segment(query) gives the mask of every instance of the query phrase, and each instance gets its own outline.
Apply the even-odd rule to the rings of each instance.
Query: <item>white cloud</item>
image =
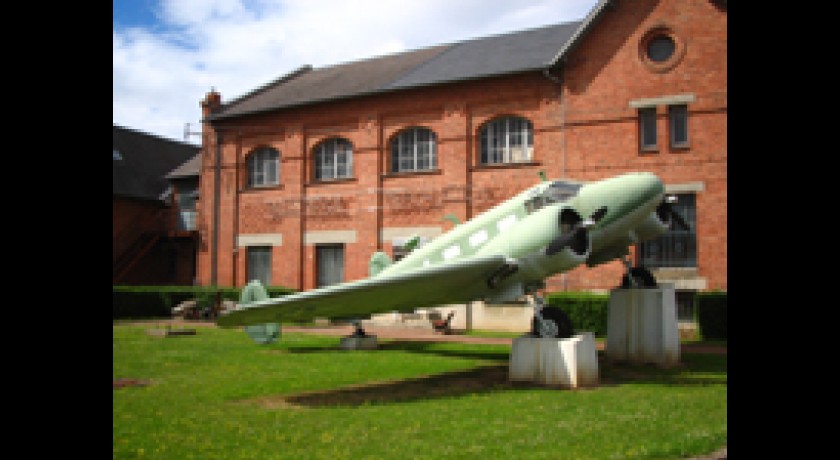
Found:
[[[113,121],[117,124],[181,141],[185,123],[192,123],[192,131],[199,128],[201,115],[199,102],[213,86],[221,93],[224,101],[236,98],[305,64],[321,67],[375,56],[580,19],[593,7],[595,0],[346,0],[167,0],[155,10],[163,23],[150,29],[115,29],[113,35]],[[194,143],[201,141],[197,136],[188,140]]]

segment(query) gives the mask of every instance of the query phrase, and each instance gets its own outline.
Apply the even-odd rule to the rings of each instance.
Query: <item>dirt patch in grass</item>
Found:
[[[152,382],[148,380],[145,380],[133,378],[118,378],[113,380],[113,389],[117,389],[126,387],[137,386],[143,386],[150,385]]]

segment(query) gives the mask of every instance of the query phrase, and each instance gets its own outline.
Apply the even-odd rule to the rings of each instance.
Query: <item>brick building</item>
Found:
[[[219,94],[212,90],[201,103],[204,119],[198,227],[200,238],[197,273],[200,285],[243,285],[250,279],[301,289],[367,277],[370,254],[380,249],[398,256],[402,242],[416,233],[429,240],[453,227],[453,218],[464,221],[538,182],[541,170],[547,177],[591,181],[631,171],[651,171],[662,177],[668,192],[679,195],[679,210],[692,226],[690,231],[673,230],[658,240],[630,250],[637,264],[649,266],[659,281],[675,283],[680,304],[698,290],[727,288],[727,14],[725,1],[695,0],[602,0],[580,21],[432,47],[321,68],[303,67],[224,105]],[[548,280],[548,290],[605,290],[617,285],[625,269],[619,261],[590,269],[583,266]]]
[[[198,176],[200,160],[199,148],[193,145],[177,142],[114,124],[113,133],[112,266],[112,281],[114,285],[192,285],[196,274],[197,232],[195,228],[195,199],[198,189]]]

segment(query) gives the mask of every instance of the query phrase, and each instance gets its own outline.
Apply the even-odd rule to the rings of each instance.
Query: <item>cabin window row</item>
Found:
[[[519,117],[511,116],[496,119],[484,125],[478,132],[480,165],[488,165],[529,162],[533,160],[533,125],[529,120]],[[392,138],[389,144],[390,161],[389,172],[398,174],[438,170],[437,136],[432,130],[422,127],[411,127],[401,131]],[[349,178],[353,178],[353,146],[349,140],[342,138],[330,138],[318,144],[313,150],[313,180],[318,181],[329,181]],[[248,156],[246,162],[248,188],[254,188],[277,186],[280,182],[280,155],[277,150],[269,147],[262,147],[257,149]]]

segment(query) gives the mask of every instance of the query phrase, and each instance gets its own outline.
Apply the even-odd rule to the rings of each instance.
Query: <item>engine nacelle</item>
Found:
[[[523,258],[520,270],[527,276],[539,279],[569,270],[585,262],[592,250],[592,243],[588,233],[583,231],[566,247],[553,255],[546,255],[544,249]],[[583,220],[580,215],[572,207],[562,207],[559,213],[558,219],[560,235],[570,231]]]
[[[584,262],[591,252],[592,244],[587,232],[583,232],[560,251],[551,255],[546,255],[546,247],[554,240],[574,228],[583,218],[570,206],[556,205],[542,208],[528,215],[514,226],[498,236],[479,250],[477,255],[492,254],[504,254],[518,259],[521,263],[518,273],[511,278],[519,280],[541,280],[547,277],[570,269]]]

